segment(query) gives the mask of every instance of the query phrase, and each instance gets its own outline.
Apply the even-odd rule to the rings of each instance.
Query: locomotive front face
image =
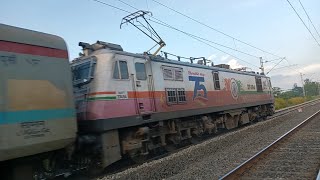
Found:
[[[66,45],[63,39],[55,36],[0,24],[0,161],[31,155],[63,148],[75,140],[76,132],[76,124],[71,81],[71,76]]]

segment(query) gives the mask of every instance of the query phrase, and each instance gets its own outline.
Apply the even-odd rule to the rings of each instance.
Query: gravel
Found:
[[[241,178],[242,179],[315,179],[320,165],[320,115],[316,115],[318,116],[310,121],[303,127],[294,133],[272,150],[267,156],[262,158],[259,162],[256,162],[254,168],[247,170]]]
[[[131,168],[121,172],[101,178],[101,180],[114,179],[217,179],[249,158],[289,130],[320,109],[320,104],[318,104],[303,108],[302,112],[296,111],[286,115],[274,119],[261,122],[215,137],[204,142],[187,148],[175,153],[161,159],[152,161],[133,168]]]

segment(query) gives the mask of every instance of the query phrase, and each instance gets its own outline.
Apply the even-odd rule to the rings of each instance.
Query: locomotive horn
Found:
[[[80,41],[78,45],[80,46],[84,49],[92,49],[91,45],[87,43],[81,42]]]

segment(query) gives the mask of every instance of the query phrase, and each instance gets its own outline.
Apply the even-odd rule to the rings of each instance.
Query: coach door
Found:
[[[137,106],[139,113],[147,115],[152,113],[154,110],[153,86],[153,80],[151,70],[150,63],[144,59],[136,58],[134,61],[134,68],[135,72],[134,79],[134,89]]]

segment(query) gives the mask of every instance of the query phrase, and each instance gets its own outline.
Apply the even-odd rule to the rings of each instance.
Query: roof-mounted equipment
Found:
[[[152,13],[148,11],[144,11],[140,10],[136,12],[135,12],[124,17],[121,22],[120,27],[121,28],[123,24],[127,24],[129,23],[131,24],[142,32],[158,44],[155,45],[146,52],[148,52],[153,49],[156,45],[159,45],[159,48],[153,53],[154,57],[160,50],[160,49],[166,45],[165,43],[161,38],[150,24],[145,17],[145,15],[152,16]],[[142,19],[141,21],[139,20]]]

